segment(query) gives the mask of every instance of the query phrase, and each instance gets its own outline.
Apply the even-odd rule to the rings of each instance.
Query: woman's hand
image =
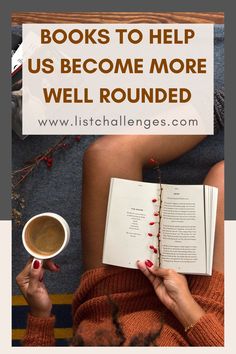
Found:
[[[31,258],[27,263],[24,269],[20,272],[16,278],[16,281],[22,293],[30,307],[30,311],[33,316],[40,317],[49,317],[51,313],[52,303],[49,296],[43,280],[44,273],[46,268],[50,270],[55,272],[59,271],[59,267],[50,260],[45,261],[43,266],[41,261],[35,259],[32,264],[32,259]]]
[[[176,271],[169,269],[158,268],[151,266],[150,267],[151,263],[147,262],[142,262],[138,261],[137,263],[138,267],[149,280],[152,284],[157,295],[160,300],[175,316],[182,324],[186,328],[196,323],[205,312],[197,303],[192,296],[188,287],[187,281],[185,276],[176,272]]]

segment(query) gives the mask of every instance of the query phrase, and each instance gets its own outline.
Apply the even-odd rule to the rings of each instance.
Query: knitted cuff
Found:
[[[51,316],[48,318],[41,318],[35,317],[30,314],[28,314],[26,333],[26,334],[23,340],[23,345],[26,346],[52,346],[55,344],[54,329],[55,320],[55,316]]]
[[[200,319],[187,333],[188,341],[194,346],[224,346],[224,328],[214,314],[209,313],[204,315],[200,318]]]

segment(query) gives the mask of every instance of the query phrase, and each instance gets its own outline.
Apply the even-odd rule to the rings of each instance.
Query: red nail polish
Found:
[[[153,266],[153,264],[150,260],[146,260],[145,263],[146,266],[149,267]]]
[[[148,237],[149,235],[150,237],[154,235],[152,233],[148,233]]]
[[[36,269],[38,269],[40,266],[40,262],[37,260],[35,260],[33,264],[33,268]]]
[[[152,199],[153,204],[154,203],[157,202],[157,199]]]

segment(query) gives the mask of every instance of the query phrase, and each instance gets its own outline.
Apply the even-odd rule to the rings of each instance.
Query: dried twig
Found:
[[[12,218],[17,226],[21,224],[22,211],[25,207],[25,199],[21,197],[20,193],[16,192],[17,188],[23,183],[39,165],[43,161],[46,165],[49,170],[53,164],[53,157],[54,153],[62,149],[67,149],[72,146],[73,142],[80,142],[81,136],[70,137],[72,136],[63,136],[56,144],[49,148],[44,152],[38,155],[30,161],[27,161],[23,167],[12,172],[12,199],[14,202],[14,206],[12,209]],[[71,139],[66,143],[65,141]]]
[[[69,138],[67,136],[63,136],[56,144],[44,152],[38,155],[34,158],[31,160],[26,162],[25,166],[21,168],[14,171],[13,171],[12,175],[12,179],[13,181],[12,186],[13,190],[17,188],[33,171],[43,160],[45,162],[48,168],[51,168],[53,163],[53,154],[58,151],[62,149],[66,149],[70,147],[71,147],[72,143],[65,143],[65,140]],[[75,138],[74,136],[74,141],[80,142],[80,136],[76,136]]]

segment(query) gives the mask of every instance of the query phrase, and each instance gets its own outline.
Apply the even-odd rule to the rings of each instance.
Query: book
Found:
[[[22,44],[23,43],[19,44],[18,48],[13,52],[11,53],[13,54],[11,60],[11,73],[12,77],[19,71],[22,69],[23,57],[23,53]]]
[[[130,268],[137,268],[136,260],[151,260],[154,265],[165,268],[173,269],[180,273],[193,274],[212,275],[212,269],[216,218],[218,189],[214,187],[205,185],[175,185],[135,181],[116,178],[112,178],[110,184],[103,252],[103,263],[106,264]]]

